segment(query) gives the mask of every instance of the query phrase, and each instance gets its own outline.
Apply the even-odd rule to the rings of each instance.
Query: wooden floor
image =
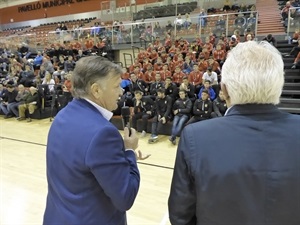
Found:
[[[0,119],[0,225],[41,225],[42,221],[46,198],[47,191],[46,172],[45,154],[47,135],[51,123],[49,119],[39,120],[34,120],[30,123],[23,121],[17,121],[13,118],[5,120],[1,114]],[[150,158],[139,163],[139,167],[141,175],[141,181],[140,190],[134,205],[127,214],[128,220],[128,225],[169,225],[167,210],[167,203],[176,152],[176,147],[171,144],[166,136],[162,136],[159,142],[151,145],[147,143],[148,136],[144,138],[140,138],[139,147],[143,152],[152,154]]]

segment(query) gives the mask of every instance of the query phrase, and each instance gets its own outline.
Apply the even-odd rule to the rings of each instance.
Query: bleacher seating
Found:
[[[150,18],[154,18],[165,17],[174,16],[174,14],[176,11],[176,5],[164,5],[166,6],[161,6],[149,7],[145,9],[133,14],[133,20],[138,20]],[[177,13],[183,15],[187,13],[190,13],[197,8],[197,2],[186,2],[188,3],[177,4]]]

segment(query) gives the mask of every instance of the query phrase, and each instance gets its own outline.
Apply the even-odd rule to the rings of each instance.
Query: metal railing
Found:
[[[258,12],[254,11],[240,13],[236,12],[223,14],[216,14],[208,15],[204,13],[191,15],[183,15],[179,18],[175,16],[143,20],[139,22],[127,22],[103,26],[100,25],[88,28],[77,28],[66,31],[45,31],[45,28],[41,29],[37,28],[34,33],[29,33],[22,35],[17,35],[0,38],[0,41],[8,44],[11,49],[16,49],[18,45],[24,42],[28,44],[34,49],[41,49],[55,43],[65,44],[75,42],[79,43],[82,49],[85,49],[89,40],[95,46],[100,45],[101,39],[106,39],[106,43],[110,44],[117,49],[119,45],[125,44],[147,46],[147,44],[153,42],[158,36],[162,42],[168,33],[172,39],[179,37],[189,39],[193,39],[196,37],[200,37],[204,38],[213,33],[219,38],[223,32],[228,37],[237,32],[243,36],[248,28],[255,36],[257,33]]]

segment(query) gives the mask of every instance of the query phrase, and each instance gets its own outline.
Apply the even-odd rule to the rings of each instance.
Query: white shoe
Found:
[[[146,136],[146,132],[143,130],[140,136],[141,137],[145,137]]]

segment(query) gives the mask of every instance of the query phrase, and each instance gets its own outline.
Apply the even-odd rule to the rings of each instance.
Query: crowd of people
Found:
[[[130,106],[135,107],[142,104],[144,99],[149,97],[152,101],[146,103],[151,105],[151,110],[146,110],[142,107],[133,110],[133,125],[136,129],[136,120],[143,118],[142,136],[146,135],[148,119],[154,120],[149,143],[156,142],[160,128],[169,121],[173,121],[173,127],[170,141],[175,145],[177,137],[185,124],[224,115],[226,108],[219,85],[222,75],[222,66],[226,59],[228,52],[240,42],[255,40],[255,36],[251,29],[253,13],[251,13],[245,18],[243,13],[254,10],[255,6],[243,6],[236,7],[228,9],[225,5],[223,10],[237,10],[238,14],[235,23],[237,29],[229,39],[223,31],[218,37],[212,30],[204,39],[198,36],[194,39],[186,39],[182,37],[173,37],[170,32],[164,32],[164,39],[159,34],[146,48],[141,50],[133,64],[128,67],[122,76],[124,93],[120,98],[119,108],[125,103]],[[106,40],[100,38],[103,24],[95,23],[90,32],[90,37],[86,37],[84,41],[77,39],[70,41],[52,43],[46,46],[44,51],[38,51],[34,58],[26,43],[21,43],[14,54],[4,45],[0,46],[1,53],[0,66],[2,89],[2,98],[8,91],[12,85],[17,92],[23,86],[27,91],[31,87],[37,88],[36,93],[40,84],[45,86],[50,93],[55,92],[58,84],[63,92],[67,97],[67,103],[72,99],[70,77],[78,60],[84,56],[102,53],[107,44]],[[295,57],[293,68],[299,68],[300,59],[299,47],[300,49],[299,33],[296,29],[292,42],[295,46],[290,54]],[[14,113],[6,104],[24,102],[14,98],[9,100],[5,97],[1,107],[6,119],[13,116],[20,117],[20,113]],[[188,13],[183,20],[178,15],[175,25],[186,29],[191,25]],[[158,113],[157,100],[170,97],[170,106],[163,109]],[[69,30],[65,25],[58,23],[56,30],[58,35]],[[276,47],[276,39],[270,34],[263,39]],[[124,28],[121,22],[115,21],[116,32],[121,32]],[[217,24],[221,30],[225,18],[219,17]],[[190,104],[185,103],[190,100],[193,105],[183,112],[183,108]],[[142,97],[140,101],[136,99],[136,91],[139,91]],[[34,109],[38,108],[40,103],[35,103],[35,107],[30,108]],[[119,114],[121,110],[117,109],[114,114]],[[245,29],[243,34],[240,28]],[[144,28],[137,25],[139,29]],[[159,24],[155,24],[157,29]]]

